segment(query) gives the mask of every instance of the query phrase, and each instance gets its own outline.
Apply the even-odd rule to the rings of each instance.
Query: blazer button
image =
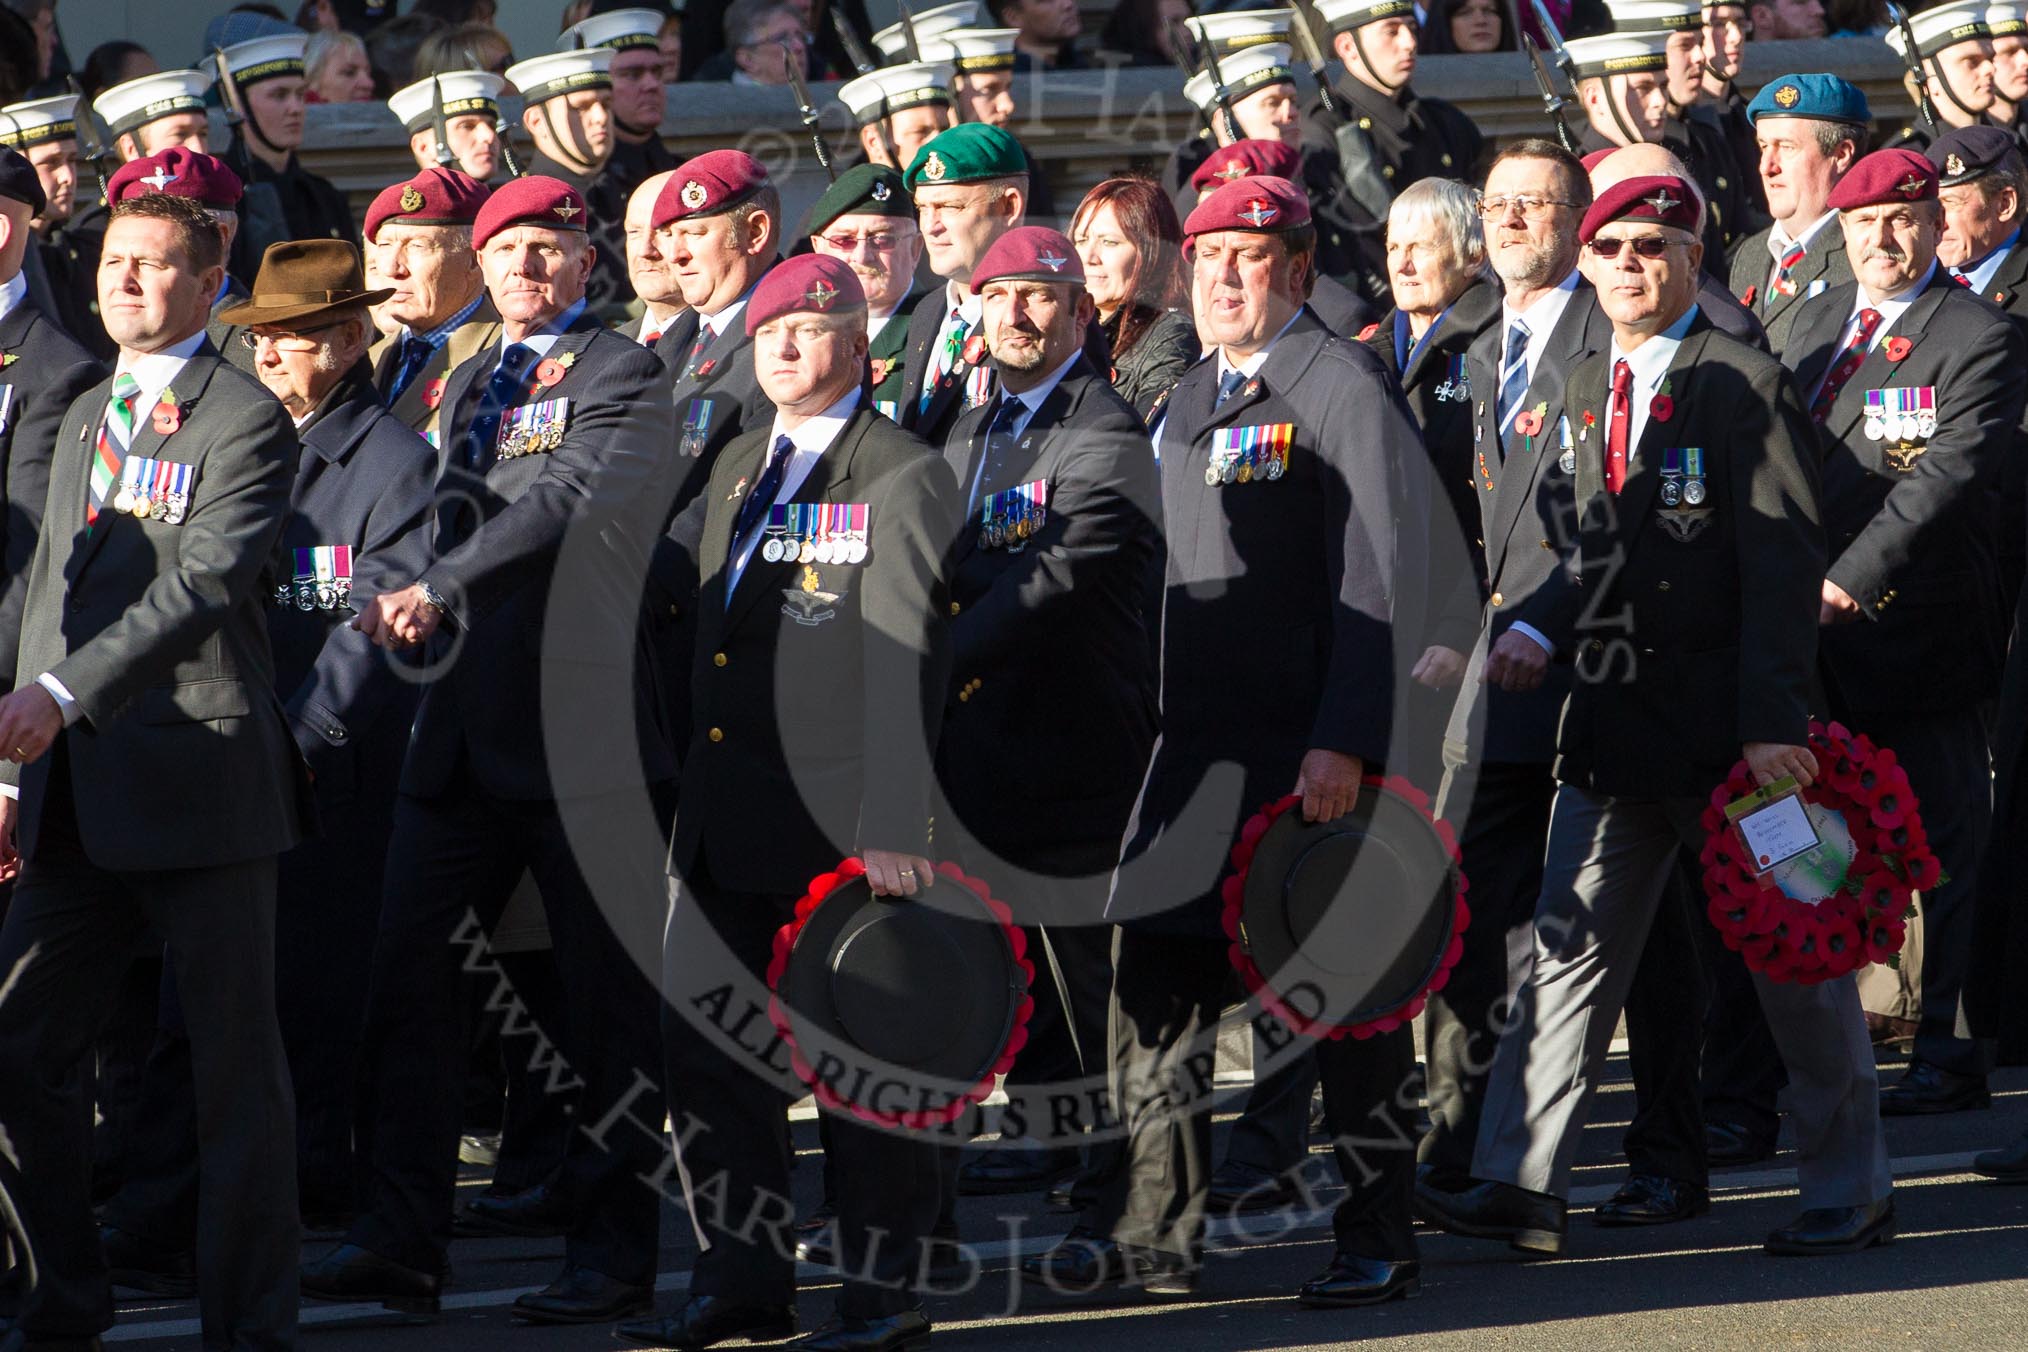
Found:
[[[1665,580],[1658,581],[1658,590],[1662,591],[1666,591],[1670,590],[1671,585],[1669,581]]]
[[[325,733],[328,738],[334,741],[343,741],[346,736],[346,731],[342,727],[330,726],[325,729]]]
[[[714,653],[712,660],[715,667],[724,668],[728,662],[727,655],[723,652]]]
[[[714,726],[708,730],[707,736],[709,741],[716,743],[722,742],[724,738],[724,732],[719,728]]]
[[[1501,592],[1495,591],[1490,598],[1491,605],[1496,608],[1501,607],[1504,603],[1504,598]]]
[[[1591,654],[1596,655],[1604,651],[1604,644],[1602,640],[1594,639],[1587,644],[1587,649]]]
[[[668,614],[672,617],[680,616],[681,612],[679,604],[671,603],[668,608]]]
[[[1544,539],[1539,542],[1541,549],[1549,550],[1554,548],[1550,540]]]
[[[960,702],[968,702],[971,692],[969,688],[965,688],[960,690],[957,697]]]
[[[961,609],[961,604],[953,600],[949,606],[949,614],[954,617],[959,616]]]

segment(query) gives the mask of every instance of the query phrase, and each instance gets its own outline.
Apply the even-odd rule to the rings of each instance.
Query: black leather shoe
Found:
[[[798,1352],[904,1352],[927,1347],[930,1342],[932,1326],[925,1312],[918,1308],[892,1315],[870,1318],[841,1318],[831,1321],[821,1328],[794,1340],[788,1346]]]
[[[1079,1159],[1075,1149],[1044,1146],[1031,1140],[973,1151],[958,1172],[959,1195],[997,1195],[1037,1191],[1079,1167]]]
[[[1988,1108],[1991,1100],[1985,1076],[1960,1074],[1917,1059],[1911,1061],[1902,1078],[1879,1092],[1879,1111],[1882,1116],[1925,1115]]]
[[[549,1324],[608,1323],[649,1313],[653,1308],[652,1287],[625,1283],[581,1265],[567,1265],[557,1278],[540,1291],[525,1293],[513,1303],[510,1313],[525,1322]]]
[[[690,1350],[701,1349],[736,1338],[752,1343],[779,1342],[795,1335],[796,1317],[793,1303],[779,1306],[738,1305],[708,1295],[691,1297],[676,1314],[650,1320],[620,1324],[615,1331],[620,1338],[653,1347]]]
[[[439,1312],[442,1288],[448,1282],[449,1272],[429,1273],[410,1268],[348,1242],[300,1270],[300,1288],[303,1295],[322,1300],[350,1302],[372,1301],[398,1313],[433,1316]]]
[[[1988,1178],[2007,1183],[2028,1183],[2028,1133],[2024,1133],[2008,1146],[1976,1155],[1971,1166],[1974,1171]]]
[[[1218,1166],[1210,1180],[1206,1203],[1207,1210],[1215,1214],[1238,1212],[1254,1212],[1277,1209],[1292,1203],[1297,1197],[1297,1189],[1283,1176],[1244,1162],[1228,1160]]]
[[[1691,1219],[1709,1211],[1710,1203],[1707,1188],[1657,1175],[1634,1175],[1607,1201],[1594,1210],[1594,1221],[1601,1226],[1614,1227],[1656,1225]]]
[[[1303,1283],[1297,1294],[1298,1304],[1315,1308],[1351,1307],[1375,1304],[1419,1295],[1420,1266],[1418,1261],[1388,1261],[1337,1251],[1325,1271]]]
[[[465,1204],[460,1217],[459,1233],[470,1236],[505,1236],[535,1238],[555,1237],[567,1233],[574,1220],[570,1209],[546,1181],[519,1192],[503,1195],[483,1193]]]
[[[103,1352],[103,1345],[99,1336],[78,1337],[32,1338],[17,1328],[0,1331],[0,1352]]]
[[[110,1280],[113,1285],[132,1290],[170,1297],[189,1297],[196,1293],[193,1256],[188,1252],[176,1253],[159,1249],[133,1233],[112,1226],[101,1229],[100,1237]]]
[[[1048,1252],[1023,1258],[1021,1267],[1024,1274],[1043,1280],[1051,1289],[1061,1292],[1082,1293],[1123,1281],[1126,1275],[1125,1257],[1115,1239],[1084,1226],[1075,1226]]]
[[[1769,1254],[1783,1256],[1849,1255],[1877,1244],[1891,1243],[1897,1232],[1892,1196],[1861,1206],[1805,1210],[1794,1223],[1770,1233],[1764,1246]]]
[[[1416,1191],[1416,1212],[1422,1219],[1448,1232],[1469,1237],[1505,1240],[1517,1250],[1552,1256],[1562,1254],[1567,1230],[1567,1208],[1565,1200],[1500,1182],[1482,1181],[1459,1193],[1418,1184]]]
[[[1753,1132],[1738,1123],[1714,1120],[1706,1123],[1704,1128],[1708,1164],[1715,1166],[1731,1166],[1755,1163],[1773,1158],[1776,1153],[1776,1141]]]
[[[1476,1182],[1468,1174],[1449,1167],[1427,1162],[1418,1162],[1416,1169],[1417,1186],[1434,1188],[1442,1191],[1455,1193],[1464,1191]]]

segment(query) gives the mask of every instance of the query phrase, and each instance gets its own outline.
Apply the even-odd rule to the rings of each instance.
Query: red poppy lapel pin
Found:
[[[1672,418],[1674,409],[1672,393],[1672,380],[1666,377],[1660,389],[1650,402],[1649,412],[1651,419],[1661,423],[1667,423]]]
[[[1896,335],[1887,339],[1884,344],[1884,352],[1890,362],[1898,363],[1907,357],[1912,348],[1912,342],[1908,337]]]
[[[426,408],[433,410],[437,409],[441,404],[445,385],[445,377],[439,376],[429,381],[423,389],[421,397]]]
[[[1753,306],[1757,291],[1757,285],[1750,285],[1740,298],[1742,304],[1748,307]]]
[[[152,426],[156,434],[166,437],[176,432],[182,424],[182,411],[173,390],[164,390],[153,411]]]
[[[982,334],[973,334],[965,344],[960,357],[966,366],[977,366],[986,356],[986,344]]]
[[[717,365],[717,358],[703,360],[695,369],[693,373],[694,378],[701,379],[709,376]]]
[[[552,387],[561,382],[570,369],[576,364],[576,352],[567,352],[558,357],[546,359],[537,368],[535,377],[538,384],[544,388]]]

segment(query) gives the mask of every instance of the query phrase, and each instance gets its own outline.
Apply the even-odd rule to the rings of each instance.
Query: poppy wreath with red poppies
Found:
[[[1890,958],[1901,949],[1913,892],[1934,888],[1941,879],[1940,865],[1930,849],[1907,775],[1892,752],[1836,723],[1811,722],[1808,742],[1820,766],[1817,780],[1801,793],[1804,801],[1840,814],[1855,848],[1844,879],[1829,896],[1815,903],[1794,899],[1756,874],[1724,811],[1728,804],[1754,791],[1755,781],[1743,760],[1714,792],[1701,820],[1708,834],[1701,855],[1710,918],[1728,947],[1740,953],[1749,968],[1773,979],[1811,985]]]
[[[798,1044],[791,1012],[782,1006],[777,994],[795,940],[818,907],[841,883],[865,875],[864,863],[857,857],[848,857],[833,870],[816,876],[795,906],[794,919],[777,930],[767,971],[770,1020],[789,1050],[792,1070],[807,1085],[818,1103],[880,1126],[922,1129],[948,1124],[991,1095],[997,1078],[1009,1071],[1028,1040],[1028,1027],[1034,1011],[1033,997],[1023,994],[1005,1044],[994,1066],[979,1082],[935,1109],[885,1113],[846,1099],[819,1077]],[[1012,922],[1010,907],[992,896],[986,881],[965,874],[956,864],[946,861],[935,865],[936,874],[974,892],[1000,925],[1029,991],[1037,978],[1033,963],[1027,956],[1024,932]]]
[[[1461,868],[1459,848],[1449,824],[1431,814],[1428,796],[1403,777],[1366,775],[1363,783],[1391,793],[1414,808],[1433,827],[1454,866],[1454,919],[1451,938],[1428,983],[1410,999],[1375,1017],[1349,1024],[1314,1018],[1288,1005],[1260,970],[1240,934],[1246,878],[1259,840],[1283,813],[1300,806],[1301,796],[1292,794],[1265,806],[1245,823],[1229,854],[1234,871],[1221,884],[1223,930],[1230,941],[1229,958],[1250,994],[1294,1032],[1313,1038],[1336,1041],[1349,1036],[1361,1040],[1393,1031],[1412,1021],[1422,1010],[1430,993],[1442,989],[1461,957],[1470,915],[1466,901],[1467,881]]]

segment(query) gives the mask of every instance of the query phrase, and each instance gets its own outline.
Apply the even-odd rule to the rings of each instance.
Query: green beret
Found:
[[[1028,163],[1019,142],[1004,129],[984,123],[964,123],[943,131],[921,146],[908,167],[905,183],[911,193],[926,184],[933,186],[1021,176],[1028,174]]]
[[[808,234],[820,233],[841,216],[854,213],[913,219],[916,213],[902,174],[889,166],[867,163],[848,169],[816,200],[808,218]]]

